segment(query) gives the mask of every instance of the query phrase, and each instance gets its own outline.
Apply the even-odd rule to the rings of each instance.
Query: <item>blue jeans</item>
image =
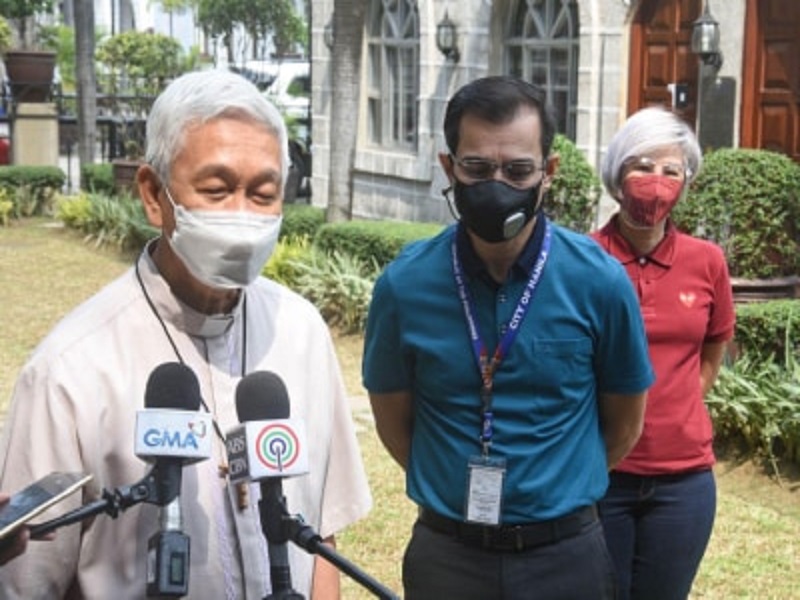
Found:
[[[606,541],[617,571],[620,600],[685,600],[689,593],[712,531],[716,507],[716,484],[711,470],[676,475],[644,476],[615,472],[610,473],[610,484],[606,495],[598,506],[606,537]]]

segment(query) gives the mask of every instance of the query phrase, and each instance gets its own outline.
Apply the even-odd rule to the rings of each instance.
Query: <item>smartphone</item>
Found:
[[[91,475],[80,473],[53,472],[11,496],[7,504],[0,506],[0,541],[12,534],[24,524],[39,514],[76,491],[92,479]]]

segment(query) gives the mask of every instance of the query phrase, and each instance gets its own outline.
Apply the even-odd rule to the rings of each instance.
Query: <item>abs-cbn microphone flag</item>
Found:
[[[304,422],[298,419],[272,419],[274,420],[249,421],[231,430],[226,437],[226,447],[228,456],[230,480],[235,483],[242,481],[256,481],[267,478],[295,476],[309,473],[307,442],[306,432]]]

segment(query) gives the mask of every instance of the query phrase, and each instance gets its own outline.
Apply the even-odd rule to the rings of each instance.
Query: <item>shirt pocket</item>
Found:
[[[524,377],[523,385],[534,399],[534,405],[537,412],[548,414],[561,411],[566,407],[575,406],[590,396],[594,397],[596,387],[593,364],[593,344],[590,338],[578,338],[574,339],[536,339],[525,346],[524,367],[518,370]]]

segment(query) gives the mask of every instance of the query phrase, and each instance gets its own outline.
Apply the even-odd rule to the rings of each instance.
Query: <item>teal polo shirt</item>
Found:
[[[494,428],[490,456],[505,459],[507,471],[502,496],[502,523],[514,524],[554,518],[595,502],[604,494],[608,483],[605,450],[598,419],[597,394],[601,392],[632,394],[646,390],[653,380],[638,302],[624,268],[589,238],[552,224],[552,238],[549,256],[521,329],[494,376],[493,404]],[[452,225],[433,238],[408,245],[376,281],[366,327],[363,384],[372,394],[411,390],[415,414],[407,477],[407,495],[421,506],[454,519],[463,519],[469,458],[480,454],[480,379],[453,273],[451,246],[454,234],[459,240],[459,253],[483,341],[493,353],[527,283],[542,234],[535,232],[508,280],[500,286],[485,277],[467,238]]]

